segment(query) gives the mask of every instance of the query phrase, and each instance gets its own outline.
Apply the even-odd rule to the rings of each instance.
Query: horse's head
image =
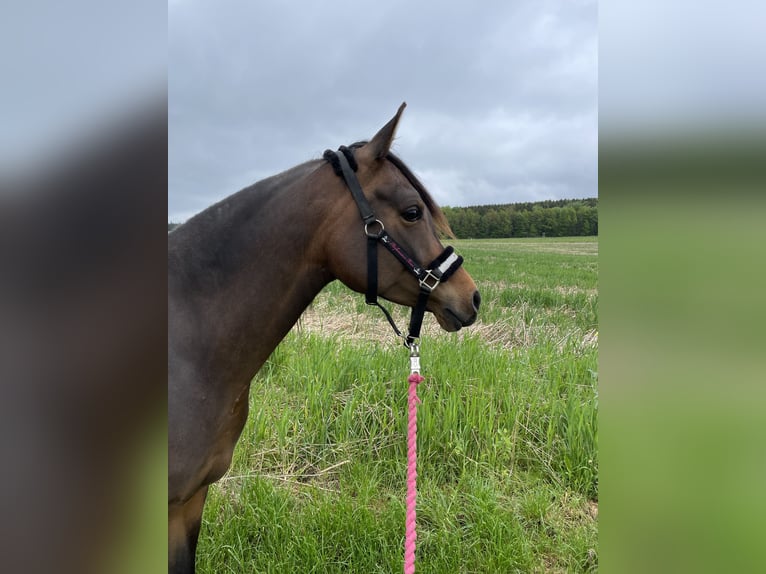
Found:
[[[369,142],[352,146],[357,167],[356,175],[366,198],[376,217],[385,227],[386,232],[420,265],[426,266],[445,251],[439,239],[439,234],[453,236],[442,212],[423,186],[406,166],[389,151],[404,105],[403,103],[397,113]],[[327,265],[334,276],[356,291],[365,292],[368,284],[367,241],[359,210],[344,180],[336,176],[328,168],[326,177],[332,177],[338,199],[333,217],[324,224],[328,238],[326,255]],[[453,332],[476,321],[480,298],[475,283],[467,272],[461,267],[431,293],[426,309],[434,314],[443,329]],[[415,306],[420,289],[418,279],[393,256],[378,244],[378,295],[400,305]]]

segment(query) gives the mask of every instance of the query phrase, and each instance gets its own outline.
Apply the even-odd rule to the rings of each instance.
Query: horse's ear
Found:
[[[364,153],[370,160],[377,160],[385,158],[388,153],[394,138],[397,126],[403,111],[406,106],[406,102],[403,102],[395,115],[385,126],[378,131],[375,135],[360,151]]]

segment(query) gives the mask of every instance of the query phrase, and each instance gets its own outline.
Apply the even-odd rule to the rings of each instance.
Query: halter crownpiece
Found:
[[[364,232],[367,238],[367,260],[368,278],[366,296],[366,303],[380,308],[397,335],[404,338],[406,347],[413,347],[419,337],[428,298],[441,282],[445,282],[462,264],[463,258],[455,253],[451,246],[446,247],[442,253],[427,266],[419,265],[412,256],[388,234],[382,221],[376,218],[373,210],[363,192],[355,173],[358,168],[352,149],[342,145],[337,152],[326,150],[323,156],[332,166],[336,174],[344,180],[358,207],[364,226]],[[378,241],[418,280],[420,288],[417,303],[413,308],[409,326],[409,332],[405,339],[395,324],[389,312],[377,302],[378,277],[377,252]]]

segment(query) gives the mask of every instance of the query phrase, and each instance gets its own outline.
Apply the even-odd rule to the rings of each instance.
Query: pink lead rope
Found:
[[[415,574],[416,523],[417,472],[416,468],[417,456],[417,406],[420,402],[417,393],[417,385],[425,379],[420,374],[419,352],[417,344],[412,344],[410,350],[411,373],[408,379],[409,386],[408,395],[408,425],[407,478],[406,517],[404,567],[404,574]]]

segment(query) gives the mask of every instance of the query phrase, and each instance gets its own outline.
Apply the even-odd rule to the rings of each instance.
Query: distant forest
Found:
[[[487,238],[589,236],[598,235],[598,198],[568,199],[521,203],[442,208],[457,238]],[[168,231],[176,227],[177,223],[168,223]]]
[[[568,199],[521,203],[442,208],[457,238],[485,238],[591,236],[598,235],[598,198]]]

